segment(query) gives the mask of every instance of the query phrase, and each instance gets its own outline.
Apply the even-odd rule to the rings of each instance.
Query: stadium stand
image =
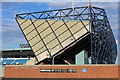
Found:
[[[31,59],[18,59],[16,60],[11,64],[14,65],[20,65],[24,64],[29,60]]]
[[[0,64],[7,65],[23,65],[24,64],[29,60],[31,59],[23,59],[25,58],[21,59],[23,58],[17,59],[19,58],[16,59],[12,58],[14,59],[10,58],[12,59],[3,58],[2,62],[1,60],[0,63]]]
[[[13,59],[9,59],[7,60],[3,60],[2,63],[4,65],[9,65],[15,60]]]

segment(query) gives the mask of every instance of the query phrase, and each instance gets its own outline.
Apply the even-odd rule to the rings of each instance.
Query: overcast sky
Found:
[[[70,2],[2,2],[2,27],[0,27],[0,31],[2,34],[2,41],[0,41],[1,44],[0,45],[3,49],[18,48],[19,46],[19,44],[23,44],[27,43],[20,29],[19,28],[19,27],[15,20],[15,16],[16,14],[32,12],[43,11],[56,9],[67,8],[71,7],[72,3]],[[111,27],[113,31],[116,41],[117,45],[118,43],[118,3],[116,2],[95,2],[93,3],[92,4],[92,5],[97,7],[104,8],[106,11],[108,18],[110,22]],[[86,2],[75,2],[75,6],[86,6],[89,4]],[[8,0],[3,0],[6,1],[10,1]],[[13,1],[15,0],[10,0]],[[27,0],[23,0],[26,1],[27,1]],[[29,0],[30,1],[32,0]]]

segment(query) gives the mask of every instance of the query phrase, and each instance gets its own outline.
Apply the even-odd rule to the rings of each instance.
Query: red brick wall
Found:
[[[97,66],[92,65],[92,66],[87,65],[85,66],[86,65],[82,66],[42,66],[38,65],[36,66],[6,66],[5,69],[5,76],[3,77],[8,78],[79,78],[83,79],[94,78],[92,79],[97,78],[118,78],[119,74],[118,73],[118,66],[116,65],[109,65],[105,66],[101,65]],[[75,69],[78,71],[75,73],[44,73],[40,72],[40,69]],[[86,69],[87,70],[86,72],[82,72],[82,69]]]

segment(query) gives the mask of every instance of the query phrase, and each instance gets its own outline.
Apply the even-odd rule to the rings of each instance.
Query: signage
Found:
[[[87,72],[87,69],[82,69],[82,72]]]
[[[40,72],[47,73],[76,73],[78,71],[75,69],[40,69]]]
[[[31,46],[28,44],[20,44],[20,48],[29,48]]]

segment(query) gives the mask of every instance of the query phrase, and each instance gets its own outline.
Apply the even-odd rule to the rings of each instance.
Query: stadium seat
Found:
[[[3,58],[3,60],[7,60],[7,58]]]
[[[19,65],[24,64],[29,60],[31,59],[11,59],[3,58],[0,62],[0,64],[7,65]]]
[[[2,63],[4,65],[9,65],[15,60],[13,59],[5,59],[7,60],[3,60]]]
[[[24,64],[30,59],[19,59],[15,60],[12,64],[13,65],[19,65]]]

